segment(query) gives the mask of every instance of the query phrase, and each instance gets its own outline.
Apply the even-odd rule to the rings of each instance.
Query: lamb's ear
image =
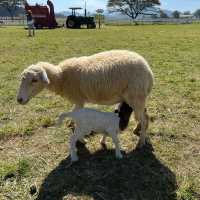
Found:
[[[41,77],[42,81],[47,84],[51,83],[50,82],[49,79],[45,70],[42,70]]]

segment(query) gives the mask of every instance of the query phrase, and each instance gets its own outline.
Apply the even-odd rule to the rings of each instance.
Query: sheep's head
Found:
[[[17,97],[18,104],[19,103],[23,105],[26,104],[29,100],[40,92],[50,83],[45,70],[42,66],[38,65],[32,65],[23,71],[23,72],[21,76],[21,82]]]

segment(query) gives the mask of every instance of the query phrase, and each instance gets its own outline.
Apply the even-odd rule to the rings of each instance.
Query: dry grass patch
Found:
[[[44,200],[70,200],[74,199],[89,200],[155,200],[196,200],[200,199],[200,133],[200,59],[199,55],[200,49],[199,25],[133,26],[108,26],[100,30],[69,30],[61,29],[36,31],[36,38],[27,38],[25,30],[16,27],[2,28],[0,32],[1,43],[0,52],[0,131],[0,199],[29,200],[33,199]],[[107,150],[101,148],[98,135],[88,138],[86,146],[79,146],[80,161],[75,165],[71,166],[69,160],[68,142],[71,133],[66,124],[59,128],[54,128],[54,120],[60,112],[71,109],[71,104],[57,96],[45,91],[32,100],[25,106],[21,106],[16,103],[16,93],[18,88],[20,73],[26,66],[39,61],[45,61],[56,63],[68,57],[86,55],[109,49],[129,49],[142,54],[149,62],[155,75],[155,86],[148,102],[148,108],[152,121],[149,130],[151,145],[140,151],[135,149],[138,138],[132,134],[135,124],[132,118],[129,128],[119,137],[124,153],[124,159],[120,161],[115,159],[111,139],[107,143]],[[92,105],[93,107],[105,110],[112,111],[114,107]]]

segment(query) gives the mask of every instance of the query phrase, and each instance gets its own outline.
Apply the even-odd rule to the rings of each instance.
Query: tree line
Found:
[[[0,8],[2,8],[8,12],[11,18],[13,18],[15,15],[17,10],[23,6],[25,2],[25,0],[0,0]]]
[[[200,19],[200,9],[198,9],[193,13],[192,13],[189,11],[182,12],[177,10],[173,11],[172,13],[172,17],[178,19],[182,16],[180,15],[190,16],[191,15],[199,19]],[[169,18],[169,17],[166,13],[161,10],[160,13],[160,17],[163,18]]]
[[[163,11],[157,6],[161,6],[160,0],[108,0],[107,5],[108,11],[112,13],[113,12],[117,12],[127,16],[134,20],[135,19],[140,15],[151,15],[155,18],[158,14],[161,18],[166,18],[170,17]],[[16,10],[23,6],[26,1],[27,0],[0,0],[0,8],[4,8],[10,15],[12,18],[15,14]],[[181,14],[182,13],[176,10],[171,15],[175,18],[179,18]],[[200,8],[193,13],[194,17],[200,18]],[[188,11],[187,11],[182,14],[188,15],[192,14]]]
[[[159,8],[157,7],[162,4],[161,3],[160,0],[108,0],[108,2],[107,6],[109,11],[112,12],[118,12],[128,16],[134,20],[135,19],[140,15],[152,15],[152,18],[154,18],[158,16],[162,18],[167,18],[169,17],[166,12],[165,12]],[[186,11],[182,13],[180,11],[176,10],[172,13],[172,16],[175,18],[180,18],[181,14],[186,15],[192,15],[196,17],[196,18],[200,18],[200,9],[198,9],[193,13],[189,12],[191,11]]]

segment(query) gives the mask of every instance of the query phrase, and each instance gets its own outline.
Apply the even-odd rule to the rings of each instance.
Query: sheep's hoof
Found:
[[[135,148],[142,149],[143,148],[144,150],[144,147],[146,151],[147,150],[153,152],[154,150],[154,149],[148,136],[145,140],[145,144],[144,144],[140,146]],[[138,143],[138,145],[139,145],[139,144]]]
[[[106,144],[102,142],[100,143],[102,148],[102,149],[106,150],[107,148]]]
[[[68,128],[74,129],[75,127],[75,123],[71,120],[70,119],[67,123],[67,127],[70,127]]]
[[[141,129],[141,125],[139,123],[135,129],[134,129],[133,133],[137,136],[141,135],[140,134]]]
[[[143,141],[139,140],[138,145],[137,143],[136,149],[141,149],[146,145],[146,141]]]

